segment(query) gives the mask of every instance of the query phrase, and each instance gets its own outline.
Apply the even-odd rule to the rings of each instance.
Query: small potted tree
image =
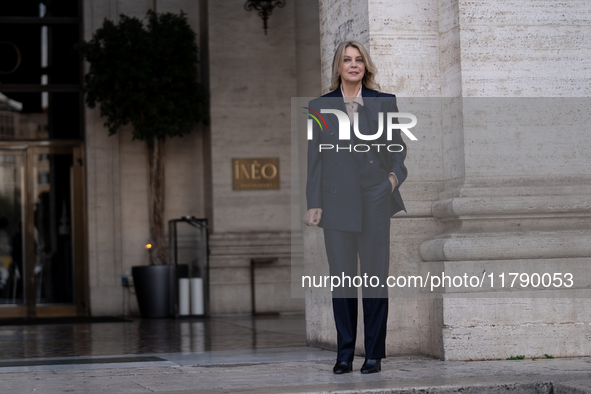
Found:
[[[133,125],[133,139],[147,143],[148,150],[149,182],[150,266],[131,267],[141,313],[145,317],[164,317],[169,315],[172,273],[167,264],[167,248],[164,230],[164,196],[165,143],[167,138],[180,137],[191,132],[199,122],[207,122],[207,93],[198,81],[198,51],[195,34],[189,25],[185,14],[159,13],[149,10],[147,16],[147,25],[138,19],[121,15],[118,23],[105,19],[101,28],[96,31],[90,41],[81,43],[77,48],[81,57],[90,63],[89,73],[85,75],[86,102],[91,109],[100,103],[100,115],[106,119],[105,126],[111,135],[116,134],[120,127],[129,124]]]

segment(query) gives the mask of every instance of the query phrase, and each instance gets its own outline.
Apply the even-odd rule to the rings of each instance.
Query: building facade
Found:
[[[210,305],[212,314],[245,313],[251,312],[251,258],[270,257],[277,261],[256,271],[257,311],[303,312],[303,301],[289,296],[290,257],[289,174],[290,96],[319,94],[319,36],[317,2],[287,2],[285,7],[276,10],[269,21],[267,36],[257,12],[247,12],[242,1],[70,1],[56,4],[42,1],[1,7],[2,93],[0,97],[0,131],[2,142],[2,186],[6,200],[5,258],[2,267],[2,316],[130,315],[139,313],[131,290],[122,286],[122,277],[128,275],[132,266],[148,265],[148,163],[146,143],[132,141],[130,126],[122,128],[118,134],[109,137],[98,110],[85,107],[80,87],[85,66],[68,52],[78,40],[89,40],[105,18],[117,21],[120,14],[143,19],[149,9],[177,13],[183,9],[198,37],[202,83],[210,90],[210,125],[198,125],[190,135],[167,141],[165,220],[189,216],[208,219],[210,227]],[[232,190],[232,158],[278,158],[280,188],[271,190]],[[66,260],[56,257],[58,248],[72,250],[80,254]],[[64,303],[50,293],[65,286],[71,286]],[[46,217],[45,235],[41,234],[40,217]],[[306,66],[298,67],[297,58],[306,58]],[[69,278],[58,275],[68,268]]]
[[[258,12],[245,10],[245,0],[71,0],[60,2],[39,1],[0,5],[0,305],[0,317],[137,315],[134,294],[121,283],[133,266],[148,264],[148,150],[145,143],[133,141],[130,125],[110,137],[98,110],[85,107],[80,87],[86,67],[70,52],[74,43],[90,39],[106,18],[117,22],[120,14],[144,18],[147,11],[186,13],[200,47],[200,76],[210,95],[210,122],[184,137],[167,140],[165,220],[189,216],[208,219],[210,230],[210,312],[215,315],[252,312],[251,261],[260,257],[274,260],[256,269],[256,307],[259,312],[306,312],[308,343],[329,347],[337,346],[330,301],[326,294],[308,293],[306,298],[291,297],[293,234],[302,233],[305,267],[320,273],[327,269],[319,228],[303,228],[292,219],[292,187],[306,168],[293,158],[291,97],[316,97],[328,91],[333,53],[339,42],[352,38],[366,44],[379,70],[377,78],[383,91],[397,94],[401,104],[411,106],[410,98],[435,100],[437,119],[417,132],[420,142],[409,145],[409,176],[401,190],[408,211],[391,219],[391,273],[398,275],[448,271],[476,272],[515,265],[529,272],[541,265],[579,270],[581,279],[589,280],[589,202],[587,154],[588,134],[579,130],[566,139],[537,127],[533,118],[516,130],[494,129],[503,155],[496,155],[487,119],[471,108],[477,98],[589,98],[591,86],[588,41],[591,30],[589,2],[569,1],[551,6],[541,1],[503,2],[364,0],[288,0],[269,17],[267,35]],[[447,359],[501,358],[517,354],[567,356],[590,354],[591,312],[584,298],[568,292],[546,298],[493,296],[453,298],[423,297],[392,298],[389,316],[388,354],[421,353]],[[272,159],[278,162],[278,188],[241,190],[233,185],[235,159]],[[491,116],[516,106],[498,100]]]

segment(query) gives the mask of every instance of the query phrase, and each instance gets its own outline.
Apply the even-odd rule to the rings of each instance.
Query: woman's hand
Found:
[[[392,189],[391,191],[392,193],[398,184],[398,182],[396,176],[392,173],[389,174],[389,179],[392,185]]]
[[[322,209],[320,208],[312,208],[307,211],[306,215],[308,223],[311,226],[315,226],[319,224],[322,214]]]

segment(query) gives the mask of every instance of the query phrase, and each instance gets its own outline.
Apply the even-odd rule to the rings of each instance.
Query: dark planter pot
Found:
[[[138,266],[132,267],[132,273],[138,304],[142,317],[149,318],[158,318],[169,317],[173,315],[173,296],[175,289],[175,273],[173,265],[156,265],[152,266]]]

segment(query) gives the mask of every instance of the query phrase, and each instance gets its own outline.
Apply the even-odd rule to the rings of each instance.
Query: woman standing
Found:
[[[383,132],[375,141],[368,137],[387,124],[386,114],[398,112],[394,95],[379,92],[374,78],[377,71],[366,50],[359,42],[349,41],[339,44],[333,60],[331,92],[311,102],[309,106],[311,113],[322,114],[326,130],[315,123],[308,147],[306,198],[308,210],[306,216],[309,225],[317,225],[323,228],[327,255],[331,277],[343,278],[341,285],[333,290],[333,309],[337,335],[338,354],[333,373],[340,374],[352,371],[357,328],[357,289],[350,279],[358,275],[357,266],[358,256],[360,264],[360,277],[377,278],[380,283],[365,281],[362,287],[365,341],[365,360],[360,373],[373,373],[381,371],[381,359],[385,357],[385,341],[387,328],[388,296],[386,281],[389,267],[390,216],[405,208],[398,189],[408,174],[403,162],[406,156],[406,146],[400,135],[400,130],[393,130],[391,140],[387,140],[387,133]],[[344,114],[348,117],[350,141],[343,140],[340,129],[347,119]],[[330,146],[339,148],[325,149]]]

